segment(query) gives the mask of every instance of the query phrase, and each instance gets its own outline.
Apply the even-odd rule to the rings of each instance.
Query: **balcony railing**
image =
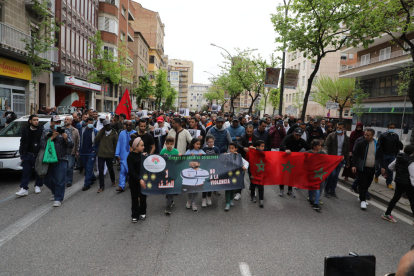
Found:
[[[342,68],[341,67],[340,72],[343,72],[357,68],[381,62],[391,59],[403,56],[409,54],[403,50],[398,50],[400,51],[395,51],[393,52],[389,55],[384,55],[369,59],[367,59],[363,62],[358,62],[352,65],[349,65],[353,67]]]
[[[22,40],[32,39],[30,38],[32,37],[28,35],[9,26],[5,24],[0,22],[0,45],[1,47],[21,55],[26,56],[28,55],[26,49],[26,42]],[[44,53],[40,54],[40,57],[45,58],[54,63],[58,63],[58,50],[52,49]]]

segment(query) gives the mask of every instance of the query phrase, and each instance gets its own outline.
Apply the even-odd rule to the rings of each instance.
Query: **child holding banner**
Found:
[[[310,205],[315,209],[313,210],[321,210],[320,205],[320,196],[322,192],[325,187],[326,180],[325,179],[322,183],[321,181],[320,189],[318,190],[309,190],[308,193]],[[323,154],[327,154],[326,152],[322,150],[322,141],[318,139],[314,139],[311,143],[311,145],[312,149],[308,151],[308,153]]]
[[[203,147],[203,149],[202,149],[207,155],[212,154],[220,154],[220,151],[218,147],[214,146],[215,137],[212,135],[207,135],[206,138],[206,142],[207,146]],[[212,196],[212,192],[203,192],[202,195],[202,207],[207,207],[207,205],[212,205],[211,196]]]
[[[226,202],[225,211],[229,211],[231,206],[234,206],[233,197],[234,199],[235,190],[226,190],[225,192],[225,196]],[[237,149],[238,148],[236,143],[235,142],[231,142],[230,144],[229,142],[229,153],[227,154],[238,154]],[[240,157],[242,158],[243,165],[242,169],[245,171],[247,170],[249,166],[249,162],[247,162],[244,158]]]
[[[131,196],[132,208],[131,206],[132,214],[132,222],[135,223],[139,220],[137,219],[146,220],[146,210],[147,206],[146,201],[146,195],[142,194],[141,188],[146,189],[146,184],[140,177],[141,159],[141,155],[144,150],[144,143],[140,137],[132,137],[129,143],[131,148],[131,152],[129,154],[127,158],[130,192],[131,190]]]
[[[205,153],[204,151],[200,149],[201,147],[201,141],[197,138],[193,138],[189,146],[189,150],[184,154],[187,155],[204,155]],[[187,210],[188,209],[192,208],[193,211],[197,211],[196,200],[198,193],[188,193],[188,200],[186,206]]]
[[[250,175],[251,181],[251,188],[250,186],[251,192],[251,201],[252,203],[256,203],[255,192],[256,187],[258,188],[259,196],[259,206],[260,208],[264,208],[264,185],[261,185],[260,180],[256,180],[253,176],[254,175]],[[262,140],[257,140],[256,143],[256,150],[263,151],[264,151],[265,147],[265,142]],[[264,174],[264,169],[262,173]]]

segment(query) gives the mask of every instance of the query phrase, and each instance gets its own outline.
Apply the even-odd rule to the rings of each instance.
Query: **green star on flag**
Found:
[[[284,167],[282,171],[282,172],[287,171],[290,173],[291,173],[291,170],[294,166],[290,164],[290,162],[289,160],[286,164],[282,164],[283,168]]]
[[[128,101],[127,99],[125,104],[122,104],[128,108],[129,108],[129,106]]]
[[[323,167],[320,168],[322,169],[315,171],[314,170],[315,174],[315,177],[313,178],[317,178],[319,177],[322,181],[323,176],[328,173],[323,171]]]
[[[259,164],[255,164],[258,168],[257,172],[262,171],[264,172],[265,170],[265,165],[262,161],[262,159],[260,159],[260,163]]]

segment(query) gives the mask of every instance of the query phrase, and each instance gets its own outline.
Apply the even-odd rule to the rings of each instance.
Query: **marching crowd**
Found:
[[[355,179],[351,190],[359,195],[360,209],[366,209],[370,198],[368,190],[372,181],[378,182],[378,176],[383,175],[386,179],[386,184],[389,189],[394,189],[392,183],[395,171],[395,194],[382,218],[392,222],[396,222],[391,213],[401,196],[406,192],[414,214],[414,166],[413,159],[414,147],[410,145],[404,147],[395,131],[395,124],[389,122],[387,131],[381,134],[378,139],[374,139],[375,131],[359,122],[348,137],[343,121],[338,123],[319,120],[312,116],[306,123],[291,116],[277,116],[273,118],[266,113],[262,119],[256,115],[203,112],[193,112],[188,116],[181,116],[176,112],[153,111],[151,115],[141,110],[128,116],[124,114],[114,115],[111,119],[91,109],[87,110],[79,110],[62,120],[58,114],[51,115],[50,128],[46,129],[39,125],[38,115],[30,115],[28,126],[23,130],[19,149],[21,156],[23,171],[21,183],[17,196],[27,196],[32,172],[36,173],[35,193],[40,193],[44,183],[51,191],[53,206],[59,207],[64,199],[65,189],[72,186],[74,171],[78,170],[85,175],[82,191],[88,191],[95,181],[99,181],[98,194],[105,191],[105,175],[109,172],[112,187],[119,193],[124,192],[128,181],[130,189],[132,204],[132,223],[146,218],[147,200],[141,190],[146,184],[140,177],[141,155],[161,154],[172,155],[195,155],[229,153],[237,153],[243,157],[243,167],[250,179],[250,201],[256,204],[256,189],[258,193],[259,207],[264,208],[264,186],[256,183],[249,170],[249,164],[246,160],[246,153],[252,148],[263,151],[304,152],[342,156],[342,161],[321,184],[319,190],[309,192],[309,204],[316,210],[321,210],[322,198],[338,198],[336,188],[342,167],[342,177]],[[54,144],[58,161],[49,165],[42,178],[35,170],[38,154],[46,149],[49,138]],[[229,211],[236,201],[241,200],[242,196],[241,190],[225,191],[226,204],[225,211]],[[186,208],[197,211],[197,193],[188,192]],[[201,206],[206,207],[212,204],[212,195],[221,195],[217,192],[202,192]],[[166,195],[166,214],[171,214],[174,203],[174,195]],[[286,183],[288,197],[295,198],[295,188]],[[279,185],[279,197],[285,197],[285,185]],[[116,181],[115,170],[119,171],[118,184]],[[192,165],[197,168],[197,161]]]

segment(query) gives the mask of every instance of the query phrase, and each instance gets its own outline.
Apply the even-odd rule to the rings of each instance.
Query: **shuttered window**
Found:
[[[390,59],[391,55],[391,47],[386,47],[388,48],[381,49],[380,52],[379,61],[386,60],[386,59]]]

